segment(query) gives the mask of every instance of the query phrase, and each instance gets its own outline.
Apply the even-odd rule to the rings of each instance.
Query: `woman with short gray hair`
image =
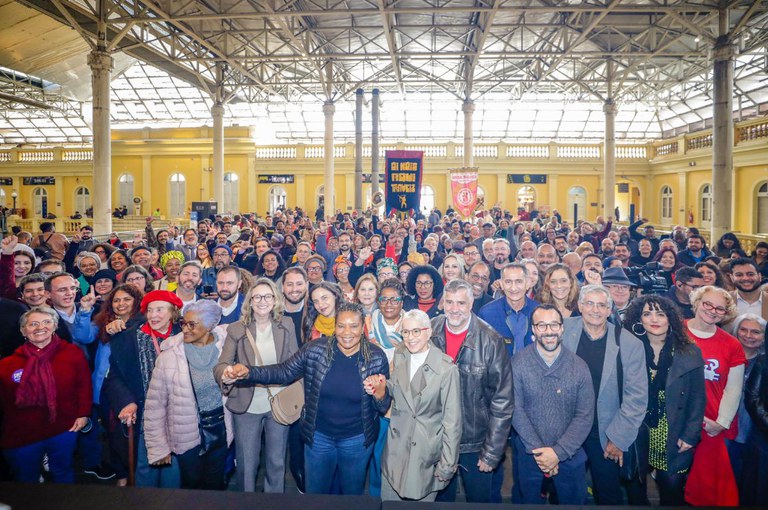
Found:
[[[210,300],[201,300],[187,306],[180,321],[181,333],[172,336],[160,344],[161,352],[156,361],[147,395],[144,412],[144,432],[149,464],[156,466],[170,465],[172,454],[176,457],[180,471],[182,488],[220,490],[225,488],[225,463],[232,436],[231,419],[225,411],[222,397],[213,375],[225,338],[225,334],[216,328],[222,316],[221,306]]]
[[[99,270],[101,266],[101,260],[98,254],[93,252],[85,251],[77,254],[76,267],[79,273],[77,280],[80,286],[82,294],[85,295],[88,291],[90,287],[89,281]]]

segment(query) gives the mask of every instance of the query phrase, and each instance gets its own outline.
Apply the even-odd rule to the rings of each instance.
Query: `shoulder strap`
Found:
[[[245,327],[247,337],[253,347],[256,358],[256,360],[260,366],[264,366],[264,364],[259,351],[257,343],[252,334],[248,326]],[[268,386],[265,385],[268,395],[270,401],[274,398]]]
[[[622,328],[618,325],[614,325],[614,339],[618,350],[616,364],[618,387],[620,406],[623,402],[623,367],[621,358],[620,337]]]

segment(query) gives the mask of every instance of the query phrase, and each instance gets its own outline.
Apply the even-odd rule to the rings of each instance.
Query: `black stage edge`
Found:
[[[381,499],[367,496],[322,496],[316,495],[247,493],[223,491],[198,491],[174,489],[133,488],[95,485],[79,485],[0,483],[0,504],[9,505],[12,510],[126,510],[130,509],[149,510],[222,510],[237,509],[260,510],[381,510]]]
[[[10,506],[12,510],[220,510],[246,509],[251,510],[477,510],[485,505],[458,502],[454,503],[384,502],[371,496],[342,496],[246,493],[223,491],[195,491],[174,489],[133,488],[93,485],[27,484],[0,482],[0,503]],[[487,507],[500,510],[538,510],[542,506],[499,504]],[[590,507],[572,506],[561,506],[566,510],[584,510]],[[630,507],[600,507],[605,510],[626,510]],[[672,507],[652,507],[656,510],[672,510]]]

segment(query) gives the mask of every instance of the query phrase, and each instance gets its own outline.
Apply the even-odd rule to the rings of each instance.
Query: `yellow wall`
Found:
[[[212,196],[212,152],[211,127],[121,130],[112,132],[112,205],[120,206],[118,177],[126,172],[133,177],[135,195],[144,198],[142,215],[159,208],[164,216],[169,216],[170,176],[177,172],[185,176],[187,209],[192,201],[208,201]],[[635,203],[638,217],[645,216],[656,225],[667,226],[686,222],[687,210],[692,207],[697,227],[701,219],[699,193],[703,184],[711,182],[711,154],[708,149],[652,159],[618,160],[616,183],[629,182],[630,193],[616,195],[616,203],[622,212],[622,221],[627,219],[630,203]],[[601,210],[604,197],[601,160],[561,160],[556,157],[524,159],[506,158],[500,144],[499,158],[477,158],[475,164],[480,168],[479,183],[485,193],[485,204],[490,207],[500,201],[503,207],[515,211],[518,204],[517,193],[525,185],[507,183],[507,175],[525,173],[548,175],[547,184],[533,184],[537,207],[557,208],[569,220],[573,212],[568,193],[573,186],[583,187],[586,193],[586,210],[579,215],[589,219],[614,212]],[[324,181],[323,158],[302,157],[304,150],[300,145],[297,158],[276,159],[259,158],[248,128],[228,128],[225,133],[224,173],[233,172],[238,175],[238,210],[266,214],[269,204],[269,191],[277,185],[256,183],[259,174],[289,174],[295,176],[295,183],[278,185],[285,189],[288,204],[301,206],[312,215],[316,209],[317,191]],[[17,163],[0,159],[0,177],[14,177],[13,186],[3,186],[6,207],[12,205],[11,192],[18,192],[17,206],[32,214],[34,186],[23,186],[20,178],[30,176],[54,176],[57,184],[43,187],[48,193],[48,210],[61,217],[69,216],[75,212],[75,190],[80,186],[92,187],[90,162]],[[756,227],[756,190],[760,183],[768,181],[768,146],[756,142],[734,150],[734,230],[752,234]],[[444,211],[452,200],[447,169],[461,166],[461,160],[453,156],[454,144],[449,144],[448,156],[425,159],[422,184],[434,188],[436,206]],[[354,147],[348,143],[346,156],[335,159],[335,183],[336,207],[349,212],[354,205]],[[666,185],[673,190],[672,220],[661,222],[661,188]],[[372,185],[366,183],[363,187],[363,207],[369,206],[366,196]],[[364,159],[364,172],[370,172],[370,160]]]

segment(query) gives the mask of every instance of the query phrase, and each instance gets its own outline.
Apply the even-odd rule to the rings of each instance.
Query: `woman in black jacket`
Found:
[[[764,507],[768,506],[768,486],[765,482],[765,474],[768,470],[768,356],[764,354],[757,357],[754,361],[754,366],[747,381],[744,396],[746,409],[749,413],[754,425],[748,443],[752,447],[745,449],[744,464],[754,476],[744,476],[744,481],[740,495],[740,506],[747,506]]]
[[[389,367],[385,353],[378,347],[365,339],[363,310],[360,304],[344,302],[336,308],[335,334],[304,344],[300,351],[283,363],[263,367],[255,366],[249,367],[239,364],[227,367],[220,376],[226,393],[228,385],[280,384],[286,385],[303,377],[305,402],[301,425],[302,437],[305,443],[306,491],[313,494],[330,494],[337,470],[342,494],[363,494],[367,470],[379,429],[378,416],[384,414],[389,407],[391,398],[388,393],[381,401],[366,394],[362,382],[369,376],[382,374],[389,379]]]
[[[706,400],[704,381],[704,362],[700,350],[689,338],[683,325],[681,313],[671,301],[658,295],[647,295],[633,301],[627,310],[623,324],[644,343],[649,381],[649,400],[646,416],[638,434],[637,445],[639,471],[628,485],[629,505],[649,505],[646,487],[647,472],[654,469],[662,506],[685,506],[684,491],[687,475],[693,460],[693,448],[700,438]]]

